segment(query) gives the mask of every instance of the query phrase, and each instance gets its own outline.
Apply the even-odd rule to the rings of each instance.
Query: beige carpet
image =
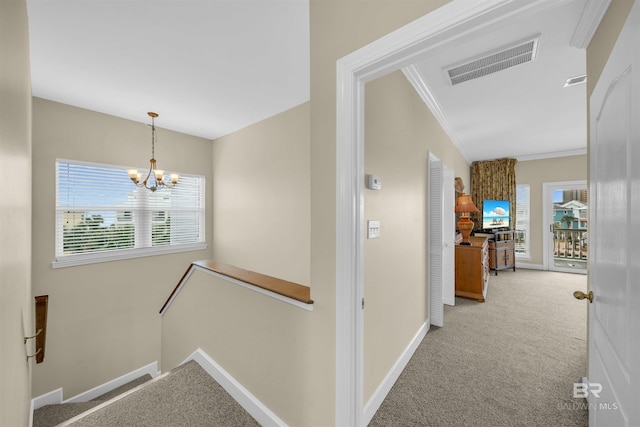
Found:
[[[35,410],[33,414],[33,427],[53,427],[82,413],[89,410],[118,395],[136,387],[152,379],[150,375],[146,374],[134,380],[96,398],[88,402],[70,403],[47,405]]]
[[[195,362],[191,361],[173,370],[172,374],[156,382],[151,383],[142,389],[115,402],[103,409],[99,410],[72,424],[75,427],[190,427],[223,426],[233,427],[240,426],[258,426],[257,422],[212,378]]]
[[[573,384],[587,371],[586,328],[587,303],[573,298],[573,290],[586,291],[587,276],[519,269],[515,271],[501,271],[498,276],[490,276],[487,300],[484,304],[456,297],[456,307],[445,306],[445,324],[443,328],[432,327],[369,425],[371,426],[588,426],[588,416],[584,399],[572,398]]]

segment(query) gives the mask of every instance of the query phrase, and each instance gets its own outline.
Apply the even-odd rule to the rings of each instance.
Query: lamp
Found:
[[[470,220],[469,213],[472,212],[479,212],[478,208],[474,204],[470,196],[463,192],[457,199],[455,210],[456,213],[461,213],[457,226],[462,235],[462,240],[461,245],[472,245],[469,241],[469,236],[475,224]]]
[[[151,127],[152,131],[151,145],[152,149],[152,156],[150,160],[150,168],[146,177],[141,182],[142,174],[136,169],[131,169],[127,171],[130,178],[137,186],[146,188],[154,192],[165,187],[172,188],[177,184],[179,176],[178,174],[170,174],[170,182],[166,182],[164,178],[164,170],[157,169],[155,157],[155,152],[156,133],[154,120],[158,117],[158,113],[153,112],[146,113],[151,117],[152,121]]]

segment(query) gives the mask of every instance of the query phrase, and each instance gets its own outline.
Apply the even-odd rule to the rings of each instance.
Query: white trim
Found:
[[[470,158],[464,150],[464,147],[461,143],[460,139],[451,125],[444,111],[440,106],[437,100],[433,95],[428,84],[423,78],[416,65],[412,64],[402,69],[403,73],[416,91],[422,100],[427,106],[447,135],[451,140],[467,163],[471,163]]]
[[[519,269],[523,269],[540,270],[545,270],[544,266],[540,264],[522,263],[516,263],[516,267]]]
[[[147,374],[154,378],[160,375],[158,368],[158,361],[154,362],[116,378],[66,400],[63,400],[63,388],[59,388],[39,396],[32,399],[32,403],[33,411],[47,405],[56,404],[86,402],[98,397]]]
[[[30,408],[29,427],[33,426],[33,415],[34,411],[44,406],[48,405],[68,403],[86,402],[113,390],[129,382],[148,374],[153,378],[158,378],[160,374],[157,361],[152,363],[92,389],[63,401],[63,388],[59,388],[31,399]],[[99,409],[97,407],[92,409]]]
[[[163,316],[181,291],[195,269],[196,270],[214,276],[228,282],[245,288],[264,295],[309,311],[313,311],[314,303],[308,304],[259,287],[246,282],[242,281],[194,264],[192,264],[187,274],[182,279],[178,285],[175,292],[173,293],[160,313]]]
[[[52,391],[31,399],[32,407],[32,411],[40,408],[47,405],[57,404],[61,404],[63,401],[63,389],[59,388]]]
[[[612,0],[586,0],[584,8],[580,19],[574,31],[574,33],[570,41],[570,46],[575,48],[584,49],[588,46],[606,12]]]
[[[282,420],[202,350],[197,348],[181,365],[191,360],[195,361],[215,380],[253,417],[263,426],[276,426],[287,427],[286,423]],[[154,381],[168,376],[170,372],[159,374],[157,361],[148,365],[66,400],[62,400],[64,390],[60,388],[35,398],[31,402],[31,410],[30,427],[32,423],[32,418],[34,410],[46,405],[68,403],[86,402],[117,388],[146,374],[152,375]],[[94,412],[123,397],[138,390],[149,383],[145,383],[111,400],[93,408],[88,412]],[[87,411],[67,421],[63,425],[69,425],[87,415]]]
[[[83,412],[55,426],[58,427],[63,427],[70,426],[74,424],[78,421],[109,406],[113,403],[122,399],[144,388],[150,384],[161,380],[166,377],[170,375],[170,372],[166,372],[146,382],[126,391]]]
[[[110,251],[82,254],[72,255],[61,257],[52,262],[52,268],[62,268],[104,262],[123,260],[151,256],[193,251],[203,250],[207,249],[207,244],[203,242],[199,243],[193,243],[132,249],[125,249]]]
[[[554,158],[575,156],[587,154],[587,148],[581,148],[579,149],[562,151],[545,153],[528,155],[522,156],[518,156],[515,158],[519,161],[525,161],[545,159]]]
[[[63,401],[62,403],[70,403],[87,402],[91,400],[115,389],[136,379],[148,374],[153,378],[157,377],[161,374],[158,369],[158,362],[156,361],[143,367],[114,379],[94,388]]]
[[[288,425],[257,398],[239,382],[202,350],[198,348],[186,359],[181,363],[183,364],[191,360],[195,361],[241,405],[261,426],[280,426],[284,427]]]
[[[543,270],[549,270],[549,239],[550,227],[553,223],[549,221],[548,211],[552,208],[552,200],[548,201],[550,188],[551,183],[543,183],[542,196],[542,226],[543,264]]]
[[[428,318],[425,323],[421,326],[419,330],[382,381],[364,407],[364,413],[363,420],[366,426],[368,425],[391,389],[407,365],[411,358],[426,335],[430,328],[430,321]]]
[[[455,0],[338,60],[336,65],[336,400],[335,424],[339,426],[363,426],[363,414],[362,396],[363,382],[363,317],[361,307],[363,292],[363,257],[362,253],[364,230],[363,208],[364,178],[363,158],[364,154],[364,83],[410,65],[431,50],[477,30],[498,23],[502,25],[509,19],[555,7],[557,3],[544,0],[533,0],[525,2],[518,0]]]

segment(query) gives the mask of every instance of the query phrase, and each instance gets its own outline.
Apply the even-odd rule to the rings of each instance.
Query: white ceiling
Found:
[[[121,0],[28,0],[33,95],[39,97],[140,122],[148,122],[147,111],[158,111],[157,126],[211,139],[225,135],[309,100],[309,6],[307,0]],[[568,46],[585,4],[584,0],[563,0],[552,10],[528,17],[499,28],[486,28],[450,46],[444,46],[415,65],[415,69],[439,108],[439,118],[468,161],[505,157],[534,158],[586,152],[586,88],[584,84],[568,88],[561,87],[567,79],[586,72],[585,51]],[[445,78],[443,68],[538,33],[541,34],[537,57],[534,61],[451,87]]]
[[[309,100],[309,5],[307,0],[119,0],[28,0],[33,96],[40,97],[140,122],[149,122],[147,111],[159,112],[156,126],[211,139],[233,132]]]
[[[419,80],[424,81],[440,109],[445,127],[468,161],[492,159],[504,157],[532,158],[549,157],[586,152],[587,113],[586,108],[586,84],[563,88],[566,79],[586,74],[586,51],[569,45],[585,6],[585,0],[557,2],[558,6],[535,15],[510,20],[508,25],[483,29],[468,35],[454,45],[443,46],[415,65]],[[443,69],[483,55],[539,34],[537,54],[534,60],[496,73],[451,86]]]

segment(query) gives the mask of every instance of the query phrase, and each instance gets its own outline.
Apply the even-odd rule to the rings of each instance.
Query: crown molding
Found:
[[[588,46],[600,23],[609,7],[611,0],[586,0],[582,15],[577,25],[571,40],[570,41],[570,46],[580,49],[584,49]]]
[[[403,73],[416,91],[424,103],[425,103],[450,139],[457,148],[465,160],[470,164],[471,162],[467,154],[463,149],[463,145],[460,143],[460,139],[455,132],[448,119],[445,113],[433,95],[427,83],[416,66],[412,64],[412,65],[402,68]]]
[[[519,162],[522,161],[539,160],[553,158],[574,156],[583,155],[587,155],[587,147],[573,150],[560,151],[522,156],[517,156],[516,158]]]

